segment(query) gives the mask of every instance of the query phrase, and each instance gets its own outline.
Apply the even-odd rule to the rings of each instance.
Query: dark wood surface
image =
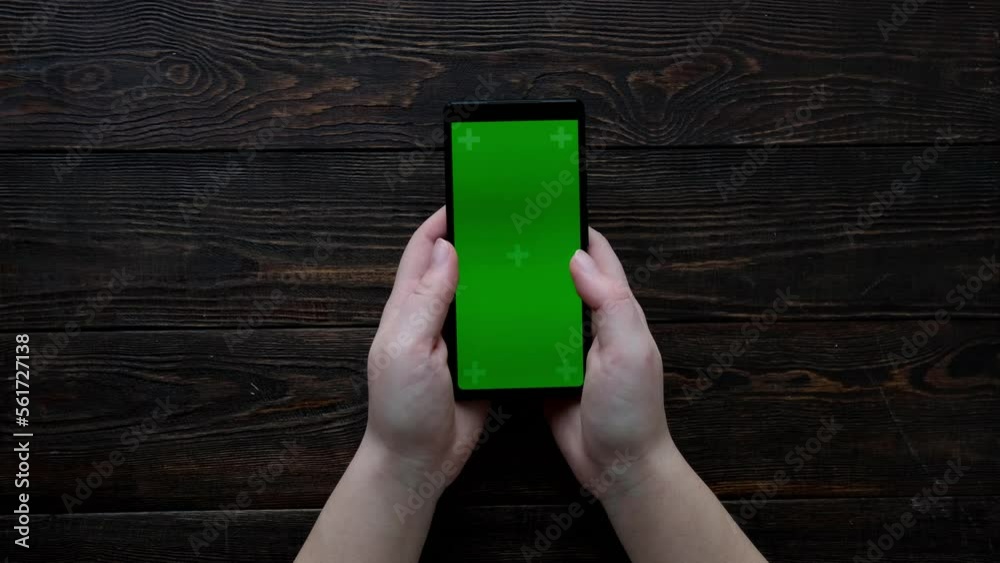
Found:
[[[221,190],[211,184],[235,158],[229,154],[97,154],[85,160],[70,178],[73,186],[57,184],[51,168],[58,155],[0,155],[0,165],[10,174],[0,187],[8,228],[7,250],[18,258],[0,278],[1,288],[19,289],[19,298],[0,303],[0,330],[51,328],[74,316],[77,307],[121,270],[134,280],[88,322],[95,328],[232,326],[277,289],[286,297],[262,322],[267,326],[372,325],[377,322],[405,242],[419,223],[443,203],[443,158],[433,153],[404,181],[390,186],[383,173],[399,166],[403,153],[273,153],[258,154],[251,167]],[[979,258],[996,253],[1000,232],[1000,150],[995,146],[959,146],[948,150],[882,218],[861,234],[845,235],[845,224],[855,230],[859,206],[865,208],[904,174],[900,168],[924,147],[780,147],[748,182],[722,197],[718,188],[747,157],[745,148],[598,151],[589,167],[591,222],[614,243],[650,318],[661,321],[752,316],[771,306],[777,289],[790,289],[797,297],[787,318],[932,317],[951,289],[977,271]],[[983,319],[1000,317],[1000,285],[988,283],[957,316]],[[656,271],[642,271],[653,247],[670,258]]]
[[[617,146],[713,145],[774,140],[799,143],[924,142],[949,125],[963,142],[998,141],[996,33],[1000,7],[996,2],[939,1],[927,3],[885,42],[877,21],[892,19],[891,2],[830,2],[804,6],[795,0],[632,1],[612,4],[595,0],[542,3],[528,1],[400,2],[277,0],[261,2],[182,0],[84,0],[65,4],[58,15],[4,63],[6,83],[0,101],[9,135],[0,137],[0,149],[62,148],[84,137],[109,116],[114,119],[99,143],[104,148],[231,148],[273,125],[272,118],[294,117],[276,132],[270,146],[284,148],[413,147],[439,126],[443,100],[474,98],[480,76],[496,83],[491,99],[578,97],[586,102],[594,131],[608,131]],[[776,119],[801,107],[818,85],[830,89],[828,105],[790,133],[775,126]],[[708,22],[720,20],[727,9],[732,20],[704,51],[686,64],[675,63]],[[15,22],[32,17],[39,5],[31,0],[11,0],[0,13]],[[129,93],[149,76],[147,95]]]
[[[959,311],[947,296],[1000,247],[1000,2],[928,1],[884,38],[878,20],[892,21],[894,2],[804,3],[788,0],[497,2],[389,2],[84,0],[50,3],[10,0],[0,7],[0,355],[11,366],[14,334],[29,332],[34,346],[57,351],[33,367],[32,556],[11,551],[10,561],[291,561],[361,438],[366,418],[365,357],[403,245],[414,228],[443,202],[443,161],[433,140],[444,101],[473,98],[483,79],[493,85],[489,99],[579,97],[588,106],[591,218],[617,248],[663,352],[670,429],[691,464],[734,514],[830,416],[845,428],[742,526],[771,561],[850,561],[914,505],[911,499],[959,459],[971,469],[881,561],[996,562],[1000,538],[1000,284],[991,280]],[[514,416],[480,448],[439,507],[423,558],[428,561],[524,561],[521,551],[579,492],[534,403],[496,405]],[[623,561],[627,559],[601,509],[593,506],[540,560]],[[151,415],[159,399],[177,408],[71,516],[61,499],[122,444],[121,434]],[[248,477],[277,460],[286,439],[302,447],[293,464],[230,521],[224,535],[195,555],[189,539],[248,487]],[[699,377],[781,289],[794,293],[793,306],[708,388],[692,399]],[[872,227],[848,237],[844,229],[893,185],[944,131],[953,142]],[[227,337],[276,289],[285,297],[247,340],[227,346]],[[953,317],[910,358],[892,358],[942,308]],[[741,186],[725,189],[734,169],[771,142],[778,148]],[[688,43],[728,9],[734,14],[703,53],[687,57]],[[95,301],[116,274],[127,284],[107,302]],[[651,247],[669,258],[662,268],[643,272]],[[13,541],[10,515],[0,517],[4,546]],[[1,498],[11,507],[14,489],[5,477]],[[5,437],[15,428],[6,408],[0,420]],[[72,321],[82,332],[65,337]]]
[[[246,488],[247,478],[281,453],[283,440],[296,440],[303,451],[280,485],[255,495],[255,508],[320,508],[361,439],[365,422],[365,360],[373,329],[263,329],[230,352],[224,342],[225,330],[87,332],[35,376],[45,383],[34,398],[42,409],[44,450],[37,455],[45,470],[32,483],[36,508],[49,512],[66,511],[60,496],[114,449],[126,450],[119,436],[151,415],[160,399],[177,408],[128,458],[108,482],[75,512],[211,510]],[[690,398],[684,391],[740,334],[738,323],[655,324],[653,332],[664,353],[668,393],[665,403],[671,428],[683,452],[717,494],[730,500],[750,496],[779,469],[788,469],[787,454],[806,442],[830,417],[845,429],[781,488],[782,498],[894,496],[918,491],[945,472],[949,460],[960,458],[974,467],[967,478],[953,486],[952,494],[987,495],[1000,488],[1000,463],[996,451],[1000,428],[997,372],[1000,368],[1000,325],[991,321],[957,321],[950,324],[914,358],[894,370],[884,354],[902,346],[900,339],[919,329],[919,322],[779,322],[699,397]],[[579,490],[544,426],[538,405],[501,403],[496,406],[512,418],[488,438],[448,495],[464,505],[573,501]],[[81,413],[78,404],[93,405]]]
[[[1000,525],[1000,497],[943,497],[926,514],[913,509],[908,498],[857,499],[772,500],[744,525],[768,560],[807,563],[841,563],[866,554],[866,542],[886,533],[882,524],[895,522],[908,511],[915,517],[914,527],[887,552],[890,561],[921,563],[928,561],[972,563],[995,563],[996,530]],[[70,551],[86,561],[138,561],[163,562],[193,559],[190,537],[204,531],[205,522],[218,517],[220,513],[187,511],[43,516],[38,526],[54,539],[35,555],[58,560]],[[535,548],[536,534],[552,524],[552,515],[566,512],[568,504],[540,505],[461,506],[445,503],[437,509],[452,516],[435,519],[422,561],[523,561],[522,548]],[[226,562],[291,561],[318,515],[318,510],[299,509],[295,510],[249,510],[236,513],[228,523],[227,533],[200,549],[197,560]],[[615,538],[607,533],[610,524],[598,505],[586,505],[582,516],[535,561],[628,562],[628,558]],[[738,518],[742,504],[725,500],[726,507]],[[0,520],[6,527],[12,518],[3,515]]]

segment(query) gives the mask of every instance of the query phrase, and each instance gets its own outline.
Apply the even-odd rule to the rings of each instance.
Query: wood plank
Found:
[[[209,3],[198,0],[147,0],[141,3],[86,0],[69,4],[11,0],[0,6],[5,42],[0,57],[0,150],[54,149],[72,158],[67,151],[120,148],[173,149],[235,148],[251,142],[270,148],[410,147],[433,144],[445,100],[474,99],[482,77],[492,84],[492,100],[579,96],[591,115],[591,138],[602,136],[618,146],[712,145],[742,143],[924,143],[948,126],[964,142],[997,141],[1000,118],[996,33],[1000,7],[996,3],[941,0],[922,4],[898,30],[883,36],[878,21],[892,21],[894,1],[806,4],[793,0],[672,2],[670,6],[638,0],[610,4],[593,0],[544,5],[527,1],[395,2],[281,0]],[[829,89],[829,100],[788,129],[776,122],[807,104],[814,88]]]
[[[63,494],[85,496],[89,489],[80,485],[117,450],[126,458],[94,491],[74,512],[215,509],[252,487],[254,508],[319,508],[351,458],[363,434],[367,410],[364,373],[372,329],[313,329],[305,330],[260,330],[228,350],[224,331],[82,332],[45,366],[33,360],[32,427],[36,433],[31,484],[35,512],[65,512]],[[654,325],[654,335],[663,352],[668,393],[665,403],[672,432],[682,452],[718,495],[735,500],[750,497],[780,469],[795,476],[778,491],[777,498],[909,496],[944,473],[951,459],[973,467],[949,495],[996,494],[1000,481],[1000,322],[963,320],[947,323],[913,357],[894,368],[887,356],[921,328],[918,322],[777,322],[723,372],[693,400],[683,388],[696,385],[700,373],[715,374],[714,359],[742,339],[738,323]],[[578,494],[578,487],[554,445],[538,404],[496,404],[507,419],[498,431],[488,435],[449,494],[456,502],[477,504],[563,502]],[[295,440],[301,449],[266,489],[258,493],[258,473],[281,458],[284,440]],[[829,416],[844,429],[810,459],[789,453],[807,446]],[[168,401],[177,412],[150,423],[158,401]],[[13,338],[3,338],[4,365],[10,365]],[[42,334],[32,334],[33,347],[47,340]]]
[[[375,325],[388,294],[401,250],[417,225],[443,203],[440,152],[427,157],[404,182],[388,185],[383,173],[398,168],[401,154],[307,154],[261,153],[220,189],[213,181],[235,157],[225,154],[101,154],[84,161],[70,184],[58,185],[51,172],[54,155],[0,155],[1,218],[0,272],[0,330],[56,329],[73,320],[88,328],[122,327],[233,326],[253,320],[262,326]],[[620,254],[647,314],[654,320],[748,318],[770,307],[779,288],[798,296],[783,318],[930,317],[942,306],[957,316],[996,318],[1000,312],[1000,285],[991,280],[959,311],[948,293],[979,271],[980,259],[1000,252],[1000,156],[994,147],[953,147],[866,231],[848,236],[844,229],[857,229],[858,207],[867,208],[903,174],[900,167],[920,151],[909,147],[881,148],[814,147],[780,149],[741,187],[721,196],[717,186],[748,158],[744,149],[660,151],[596,151],[591,167],[590,209],[592,224],[606,233]],[[101,295],[116,271],[132,278],[123,292]],[[668,263],[652,272],[644,264],[659,262],[649,248],[661,248]],[[271,312],[252,320],[259,307]]]
[[[988,563],[995,561],[995,531],[1000,525],[1000,497],[943,497],[926,514],[914,509],[907,498],[772,501],[742,527],[771,563],[851,561],[856,555],[865,556],[868,540],[876,541],[886,532],[882,525],[896,523],[907,511],[915,516],[915,523],[889,550],[883,561]],[[318,510],[248,511],[225,514],[217,512],[136,513],[34,516],[32,555],[49,562],[76,561],[173,561],[195,557],[190,538],[204,532],[207,521],[226,521],[225,531],[197,552],[197,560],[237,562],[292,561],[318,515]],[[447,504],[438,507],[421,561],[525,561],[521,548],[533,546],[537,533],[552,524],[551,515],[566,512],[568,505],[466,507]],[[578,561],[625,562],[629,561],[600,506],[584,503],[584,513],[553,541],[537,561]],[[0,516],[5,541],[12,535],[10,515]],[[727,501],[726,506],[737,517],[742,505]]]

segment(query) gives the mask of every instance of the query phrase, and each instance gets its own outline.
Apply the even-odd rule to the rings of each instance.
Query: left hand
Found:
[[[427,479],[426,474],[445,475],[445,483],[435,491],[438,496],[463,467],[482,428],[489,402],[456,403],[447,361],[448,351],[441,333],[458,281],[458,258],[453,246],[442,238],[446,233],[446,212],[442,207],[421,225],[411,238],[401,258],[392,292],[387,302],[368,357],[369,412],[367,426],[361,448],[388,462],[386,466],[395,467],[396,477],[410,486]]]

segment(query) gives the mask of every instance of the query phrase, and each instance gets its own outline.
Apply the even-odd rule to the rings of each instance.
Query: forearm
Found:
[[[691,468],[672,443],[659,448],[633,468],[640,474],[631,477],[636,484],[627,490],[605,500],[604,505],[617,532],[632,561],[636,563],[652,563],[676,561],[708,563],[766,562],[711,491]]]
[[[296,559],[296,563],[357,562],[369,563],[410,562],[418,561],[432,518],[437,498],[425,499],[419,508],[414,509],[407,504],[410,492],[406,477],[401,477],[399,465],[373,448],[362,445],[325,505],[305,544]]]

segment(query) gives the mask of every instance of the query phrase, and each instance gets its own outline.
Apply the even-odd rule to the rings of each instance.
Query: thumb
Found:
[[[407,296],[400,310],[398,321],[402,330],[411,330],[413,341],[434,344],[441,331],[451,303],[454,297],[458,276],[457,255],[452,245],[443,239],[438,239],[434,244],[430,265],[427,271],[423,274],[411,293]]]
[[[580,297],[593,311],[592,323],[595,336],[608,348],[623,346],[627,348],[630,343],[638,342],[647,330],[643,315],[629,288],[627,281],[621,280],[602,272],[592,257],[582,250],[577,250],[570,262],[570,269],[575,286]]]

